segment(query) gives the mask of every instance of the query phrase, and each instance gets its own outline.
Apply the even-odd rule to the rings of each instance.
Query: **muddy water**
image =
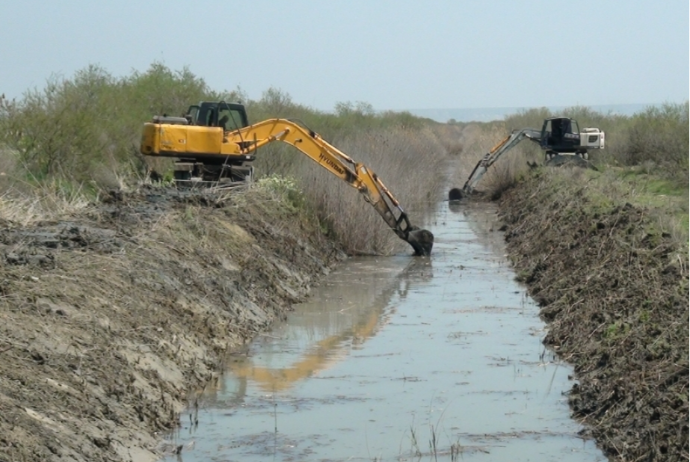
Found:
[[[528,298],[505,259],[501,233],[490,229],[494,212],[443,205],[431,229],[436,238],[432,259],[404,257],[353,259],[331,274],[308,302],[299,306],[286,322],[256,340],[245,352],[232,357],[222,381],[199,400],[199,406],[182,416],[183,428],[173,438],[174,446],[182,445],[181,454],[167,460],[202,461],[389,461],[412,460],[515,461],[606,461],[591,441],[583,441],[576,434],[582,428],[570,418],[565,393],[572,385],[569,366],[559,362],[542,344],[544,324],[538,319],[538,307]]]

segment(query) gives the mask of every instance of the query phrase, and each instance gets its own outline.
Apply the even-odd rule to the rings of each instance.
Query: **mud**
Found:
[[[602,206],[589,202],[583,185],[557,183],[546,176],[536,175],[504,194],[500,202],[510,254],[521,280],[528,285],[531,296],[538,302],[550,329],[545,342],[556,350],[562,358],[574,365],[576,382],[568,395],[574,418],[582,422],[612,461],[675,461],[688,459],[688,254],[666,234],[659,231],[649,211],[624,203],[617,206]]]
[[[344,255],[325,240],[318,226],[274,197],[255,190],[220,196],[150,189],[128,194],[114,193],[103,202],[60,220],[24,226],[7,221],[0,223],[0,461],[153,461],[160,452],[158,432],[176,428],[190,390],[198,389],[215,380],[219,364],[226,351],[242,344],[278,319],[283,319],[293,303],[303,300],[313,284]]]

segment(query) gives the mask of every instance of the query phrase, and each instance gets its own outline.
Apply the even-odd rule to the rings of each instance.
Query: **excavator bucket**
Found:
[[[432,233],[425,229],[420,229],[415,227],[408,232],[406,241],[413,247],[416,255],[421,256],[429,256],[433,247],[434,237]]]

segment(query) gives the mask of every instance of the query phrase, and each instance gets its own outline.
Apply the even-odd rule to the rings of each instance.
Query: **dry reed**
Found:
[[[433,209],[441,192],[446,149],[440,143],[437,137],[429,130],[387,129],[379,132],[347,137],[338,143],[338,148],[376,172],[396,197],[414,225],[423,226],[425,219]],[[304,186],[304,192],[307,203],[316,211],[325,226],[350,254],[390,254],[407,247],[390,230],[385,223],[367,203],[348,185],[336,180],[325,170],[303,162],[295,173]]]

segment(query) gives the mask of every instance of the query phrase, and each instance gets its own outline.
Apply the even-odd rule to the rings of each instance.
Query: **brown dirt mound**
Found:
[[[546,177],[529,179],[503,195],[500,205],[507,228],[508,247],[519,275],[540,305],[549,329],[545,342],[575,367],[577,383],[573,386],[569,399],[575,417],[583,422],[611,460],[630,461],[673,461],[688,460],[688,255],[664,233],[658,231],[648,211],[628,204],[604,207],[589,203],[581,185],[569,187]]]
[[[134,194],[114,193],[107,201],[60,221],[36,223],[26,227],[12,222],[0,222],[0,461],[89,461],[152,460],[158,452],[153,432],[175,428],[189,392],[215,379],[218,364],[226,350],[238,346],[284,315],[292,304],[304,298],[311,286],[342,254],[324,239],[317,225],[273,196],[257,190],[221,196],[153,189]]]

